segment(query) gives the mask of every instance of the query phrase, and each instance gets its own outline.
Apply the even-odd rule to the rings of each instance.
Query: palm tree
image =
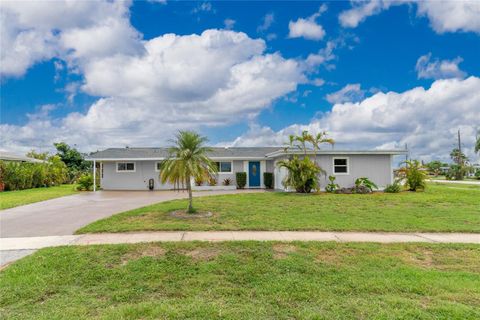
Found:
[[[320,145],[323,143],[327,143],[333,146],[335,143],[334,139],[330,138],[327,138],[327,134],[324,130],[324,132],[321,132],[314,136],[313,135],[310,142],[312,143],[314,151],[316,152],[316,151],[320,150]]]
[[[187,213],[194,213],[191,180],[197,178],[201,178],[205,179],[210,177],[217,172],[217,168],[214,162],[209,159],[207,154],[211,149],[204,145],[209,140],[192,131],[179,131],[173,141],[174,146],[169,148],[169,157],[162,162],[160,168],[160,178],[163,183],[169,182],[174,184],[178,189],[181,185],[187,188],[189,198]]]

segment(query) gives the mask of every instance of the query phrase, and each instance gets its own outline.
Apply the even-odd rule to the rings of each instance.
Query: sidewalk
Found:
[[[107,233],[60,236],[9,238],[0,239],[0,251],[15,250],[28,250],[67,245],[121,244],[122,243],[163,242],[171,241],[175,242],[184,241],[245,241],[249,240],[258,241],[321,241],[354,242],[402,243],[411,242],[444,243],[465,243],[480,244],[480,234],[464,233],[403,233],[357,232],[329,232],[307,231],[202,231],[198,232],[190,231],[150,232],[126,233]]]

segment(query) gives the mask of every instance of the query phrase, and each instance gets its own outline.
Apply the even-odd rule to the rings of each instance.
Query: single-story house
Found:
[[[93,167],[100,169],[100,187],[105,190],[148,190],[151,182],[155,190],[166,190],[175,188],[170,184],[162,184],[159,178],[160,164],[168,155],[168,148],[139,148],[128,147],[124,148],[111,148],[90,154],[86,159],[100,164]],[[246,172],[247,176],[246,188],[264,188],[263,172],[273,172],[275,189],[284,189],[282,182],[287,173],[285,168],[280,168],[276,165],[277,161],[287,158],[297,152],[301,157],[304,153],[300,151],[287,151],[281,147],[214,147],[208,156],[218,164],[217,186],[211,188],[227,188],[221,184],[226,178],[230,179],[233,189],[236,184],[236,172]],[[316,161],[326,172],[326,177],[321,179],[321,187],[324,188],[328,182],[327,176],[332,175],[336,176],[336,182],[342,187],[349,187],[353,185],[355,180],[360,177],[367,177],[374,182],[381,188],[393,182],[393,171],[392,166],[393,156],[406,154],[406,150],[380,150],[360,151],[321,150],[316,152]],[[314,158],[314,151],[308,151],[309,157]],[[208,188],[208,185],[199,188]]]
[[[42,163],[46,161],[36,159],[15,153],[6,151],[0,151],[0,160],[8,162],[21,162],[38,163]]]

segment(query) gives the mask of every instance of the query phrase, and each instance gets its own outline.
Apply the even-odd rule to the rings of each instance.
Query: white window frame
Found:
[[[332,160],[332,171],[333,175],[349,175],[350,173],[350,158],[348,157],[333,157]],[[346,164],[347,172],[335,172],[335,160],[346,160]]]
[[[233,172],[233,161],[214,161],[215,163],[219,163],[218,170],[219,168],[218,174],[232,174]],[[223,162],[224,163],[230,163],[230,171],[228,172],[221,172],[220,169],[221,165],[219,164]]]
[[[154,164],[154,168],[155,172],[160,172],[160,168],[159,170],[158,165],[162,162],[160,161],[156,161]]]
[[[116,172],[119,173],[129,173],[136,172],[136,162],[130,161],[118,161],[120,162],[116,162]],[[118,165],[122,163],[126,163],[124,164],[133,163],[134,167],[134,170],[118,170]]]

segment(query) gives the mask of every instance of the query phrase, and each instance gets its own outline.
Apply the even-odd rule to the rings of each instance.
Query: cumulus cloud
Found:
[[[417,61],[415,69],[417,72],[417,77],[420,79],[431,79],[454,78],[464,78],[467,74],[459,68],[459,64],[464,60],[460,57],[458,57],[452,60],[442,60],[436,59],[431,62],[431,53],[429,53],[420,57]]]
[[[141,47],[139,40],[141,36],[129,23],[129,10],[130,2],[126,1],[118,2],[103,1],[99,2],[85,1],[58,1],[52,6],[45,2],[1,1],[0,6],[1,26],[0,48],[0,74],[3,78],[12,76],[17,77],[21,76],[35,63],[55,57],[60,57],[66,61],[79,63],[86,59],[119,53],[129,53],[138,52]]]
[[[326,95],[326,100],[331,103],[334,104],[349,102],[356,102],[362,100],[366,91],[362,90],[360,84],[356,84],[348,84],[341,89],[335,92]]]
[[[302,67],[296,60],[283,58],[279,53],[264,54],[266,46],[263,40],[249,38],[245,33],[223,30],[206,30],[202,34],[181,36],[168,34],[143,42],[142,54],[116,54],[84,61],[81,65],[84,80],[81,89],[90,95],[103,97],[91,106],[85,114],[72,113],[62,119],[53,119],[47,115],[33,119],[23,126],[5,125],[0,126],[3,146],[7,148],[36,147],[46,148],[59,137],[83,147],[97,147],[129,144],[148,145],[165,143],[174,131],[180,128],[195,128],[224,125],[252,117],[271,105],[274,100],[296,90],[298,84],[306,82]],[[36,130],[43,130],[41,134],[33,135]]]
[[[448,160],[450,151],[454,144],[457,130],[461,129],[467,155],[472,159],[477,158],[473,153],[473,145],[476,130],[480,121],[480,78],[471,76],[465,79],[445,79],[435,81],[430,88],[417,87],[403,92],[379,92],[358,102],[335,103],[331,111],[319,116],[307,124],[295,124],[278,131],[274,131],[268,127],[252,126],[248,132],[233,141],[222,143],[226,145],[240,146],[255,145],[281,145],[288,140],[288,134],[298,134],[305,129],[316,133],[325,130],[337,141],[336,149],[352,148],[361,149],[382,149],[403,148],[406,143],[411,150],[412,156],[423,160],[438,159]]]
[[[343,27],[355,28],[370,16],[375,15],[396,5],[413,4],[417,4],[417,16],[426,16],[429,20],[432,27],[437,33],[454,32],[462,31],[480,33],[480,2],[475,0],[445,1],[429,1],[407,0],[403,1],[397,0],[372,0],[365,2],[351,0],[352,4],[352,8],[342,12],[339,16],[339,21]]]
[[[309,40],[320,40],[324,37],[326,33],[324,29],[321,25],[317,24],[316,20],[321,14],[327,10],[327,5],[323,4],[316,13],[311,16],[307,18],[299,18],[298,20],[289,22],[289,38],[297,38],[302,37]]]

